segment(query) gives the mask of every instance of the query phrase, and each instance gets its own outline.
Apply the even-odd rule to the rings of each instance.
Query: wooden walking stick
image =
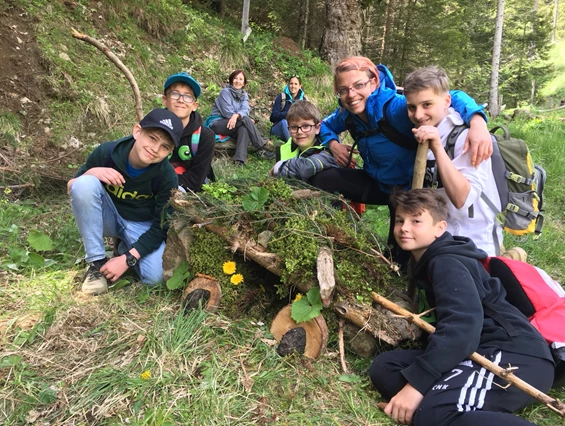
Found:
[[[412,189],[421,188],[423,187],[423,185],[426,169],[427,158],[427,154],[429,147],[429,139],[424,142],[418,144],[415,162],[412,183]]]
[[[514,368],[510,367],[506,369],[495,364],[478,353],[474,352],[468,358],[490,371],[542,403],[562,417],[565,417],[565,405],[560,400],[552,398],[519,378],[513,374]],[[389,310],[401,316],[407,321],[415,325],[429,333],[432,333],[436,330],[433,326],[423,320],[417,315],[405,309],[390,301],[384,297],[372,292],[372,298],[375,302]]]

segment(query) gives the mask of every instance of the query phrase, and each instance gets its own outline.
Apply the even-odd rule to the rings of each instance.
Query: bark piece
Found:
[[[182,296],[181,303],[182,307],[189,309],[198,306],[198,301],[207,299],[205,306],[205,309],[209,312],[215,312],[219,307],[222,295],[221,288],[217,281],[206,277],[198,277],[193,279],[185,289]]]
[[[378,339],[395,346],[406,340],[410,340],[418,338],[421,333],[417,327],[409,324],[401,318],[395,317],[385,309],[379,306],[373,307],[368,307],[343,300],[334,304],[334,308],[340,317],[344,318]]]
[[[335,280],[333,256],[332,251],[327,247],[324,246],[319,249],[317,260],[317,277],[320,288],[320,294],[324,308],[329,307],[336,284]]]
[[[324,352],[327,345],[328,335],[328,329],[325,320],[321,314],[309,321],[298,323],[291,318],[291,305],[287,305],[275,316],[270,330],[278,343],[289,330],[299,327],[303,328],[306,334],[306,346],[304,350],[304,356],[314,359],[318,358]]]

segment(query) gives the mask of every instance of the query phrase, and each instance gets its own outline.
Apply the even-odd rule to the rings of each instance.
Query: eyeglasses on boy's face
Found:
[[[305,125],[297,126],[289,126],[287,127],[290,133],[298,133],[299,129],[300,130],[304,133],[307,133],[311,131],[316,125],[314,124],[303,124]]]
[[[182,94],[180,93],[175,91],[171,91],[168,95],[172,100],[178,100],[182,98],[183,102],[190,104],[191,103],[195,101],[195,99],[192,95],[188,94]]]
[[[363,89],[371,82],[372,78],[362,83],[357,83],[350,87],[346,88],[341,88],[336,91],[336,96],[339,97],[344,97],[348,95],[350,91],[357,92],[358,92]]]

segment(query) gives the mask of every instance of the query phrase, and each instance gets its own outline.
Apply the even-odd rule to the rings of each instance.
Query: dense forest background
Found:
[[[441,0],[304,0],[299,2],[275,0],[251,0],[249,15],[252,27],[260,27],[293,40],[300,46],[320,53],[331,60],[331,52],[327,52],[325,31],[341,26],[341,42],[347,44],[347,32],[360,32],[360,48],[358,52],[388,66],[401,84],[403,77],[412,70],[423,65],[436,64],[445,68],[455,87],[465,90],[481,101],[487,101],[492,68],[492,56],[497,4],[496,0],[456,0],[448,2]],[[556,71],[548,61],[552,43],[559,39],[565,27],[558,12],[558,0],[505,0],[504,21],[499,76],[499,92],[501,103],[511,108],[530,103],[551,107],[565,97],[565,92],[551,93],[541,90]],[[219,13],[223,19],[241,20],[242,0],[196,1],[186,2]]]

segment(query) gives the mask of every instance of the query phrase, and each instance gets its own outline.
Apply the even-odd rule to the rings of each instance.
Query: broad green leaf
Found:
[[[362,381],[362,380],[358,375],[352,374],[344,374],[340,376],[337,379],[343,382],[350,383],[358,383]]]
[[[18,247],[12,247],[8,249],[8,253],[10,257],[15,263],[19,265],[24,264],[29,260],[28,255],[26,250]]]
[[[315,288],[310,289],[306,295],[307,298],[309,302],[312,306],[322,306],[322,302],[320,293],[320,289],[317,287],[313,287]]]
[[[54,246],[53,242],[49,236],[41,232],[35,230],[31,230],[28,236],[28,242],[33,249],[37,251],[44,251],[53,250]]]
[[[167,279],[166,285],[169,290],[175,290],[183,286],[185,281],[189,277],[190,273],[188,271],[188,265],[187,261],[183,261],[174,271],[172,276],[168,281]]]
[[[11,356],[6,356],[0,359],[0,369],[12,367],[18,364],[23,360],[22,356],[14,355],[9,355]]]
[[[34,268],[40,268],[44,266],[45,265],[45,261],[43,257],[37,253],[31,251],[28,255],[29,259],[27,263],[28,263],[28,265]]]
[[[316,305],[315,306],[311,305],[307,299],[303,297],[303,298],[293,303],[291,309],[291,318],[295,320],[297,323],[304,322],[308,321],[314,318],[320,314],[322,308],[322,304]]]
[[[269,198],[269,191],[264,188],[253,187],[250,192],[247,196],[243,198],[242,203],[243,209],[246,211],[252,211],[261,209]]]

